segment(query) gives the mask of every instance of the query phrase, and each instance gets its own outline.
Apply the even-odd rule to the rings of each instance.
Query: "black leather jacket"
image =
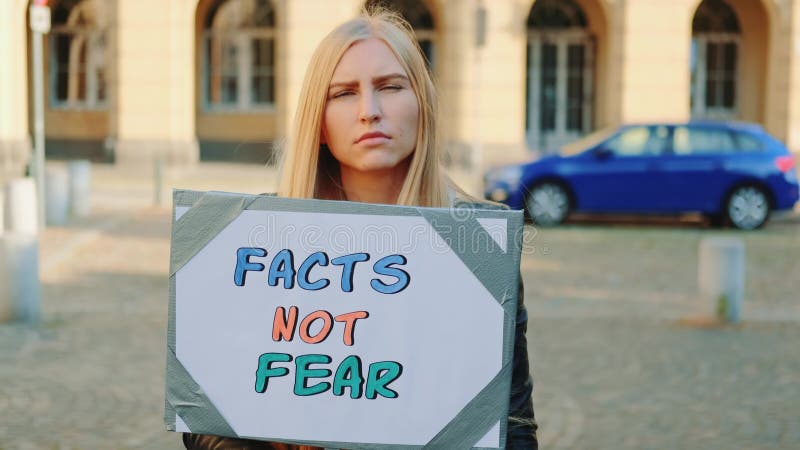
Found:
[[[526,334],[528,318],[526,309],[524,305],[524,287],[520,278],[516,324],[512,377],[507,434],[507,449],[538,449],[538,443],[536,432],[538,427],[535,418],[532,399],[533,383],[529,365]]]

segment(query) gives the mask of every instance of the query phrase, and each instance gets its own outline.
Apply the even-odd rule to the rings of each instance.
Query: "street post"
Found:
[[[37,185],[37,211],[39,228],[43,229],[45,225],[45,180],[44,167],[45,163],[44,134],[43,66],[42,43],[42,36],[50,31],[51,25],[51,16],[50,9],[47,5],[47,0],[35,0],[29,10],[29,18],[32,35],[33,83],[34,135],[34,152],[31,170]]]

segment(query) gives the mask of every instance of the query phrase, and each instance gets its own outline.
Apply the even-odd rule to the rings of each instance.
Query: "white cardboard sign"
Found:
[[[349,443],[422,447],[431,441],[497,376],[508,357],[507,315],[495,297],[423,215],[408,214],[408,208],[381,206],[376,213],[337,212],[334,202],[313,201],[321,208],[308,208],[308,201],[293,201],[304,207],[245,208],[173,275],[174,303],[174,350],[176,359],[236,436],[288,442],[321,443],[339,448]],[[518,277],[519,251],[507,251],[509,221],[500,211],[494,211],[474,222],[492,238],[484,240],[491,251],[502,253],[514,284]],[[501,419],[474,446],[501,447]],[[167,425],[176,431],[209,432],[191,425],[176,409],[173,423]],[[174,211],[177,224],[189,207],[177,204]],[[170,385],[183,382],[168,379],[168,416],[170,412]],[[288,201],[261,197],[261,202]],[[403,214],[386,214],[394,208]],[[175,393],[185,386],[172,386]]]

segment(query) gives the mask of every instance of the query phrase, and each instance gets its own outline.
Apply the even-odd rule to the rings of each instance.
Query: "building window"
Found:
[[[584,12],[577,2],[573,0],[538,0],[533,6],[527,20],[527,28],[556,29],[586,28],[588,23]]]
[[[272,108],[275,101],[275,13],[270,0],[225,0],[217,3],[211,7],[204,25],[203,46],[203,85],[205,109],[213,111],[255,111]]]
[[[526,87],[526,134],[529,147],[545,151],[560,147],[579,138],[591,130],[593,105],[592,88],[594,73],[594,41],[588,30],[588,19],[580,6],[575,0],[535,0],[527,20]]]
[[[107,97],[106,47],[107,39],[105,2],[94,0],[65,0],[57,3],[53,11],[53,25],[49,35],[50,71],[50,102],[53,107],[69,109],[106,109]]]
[[[694,17],[692,26],[693,34],[691,53],[691,76],[692,82],[690,102],[693,117],[701,117],[726,119],[735,117],[737,108],[737,76],[739,60],[740,27],[735,12],[724,0],[704,0],[698,7]]]
[[[376,7],[380,7],[396,11],[412,26],[418,43],[425,57],[429,68],[433,69],[435,58],[435,27],[433,17],[430,11],[422,0],[369,0],[364,4],[367,9]]]

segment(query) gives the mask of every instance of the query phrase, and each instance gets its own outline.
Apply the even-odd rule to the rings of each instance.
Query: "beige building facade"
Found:
[[[556,147],[599,129],[623,123],[649,121],[681,121],[697,118],[755,121],[796,151],[800,149],[800,0],[376,0],[399,9],[412,23],[439,87],[446,160],[485,165]],[[334,26],[359,12],[366,0],[50,0],[53,30],[44,38],[45,130],[49,158],[87,158],[130,166],[160,158],[170,164],[188,165],[201,159],[266,163],[288,133],[306,65],[317,42]],[[0,178],[21,173],[30,156],[32,129],[30,38],[26,0],[0,0]]]

